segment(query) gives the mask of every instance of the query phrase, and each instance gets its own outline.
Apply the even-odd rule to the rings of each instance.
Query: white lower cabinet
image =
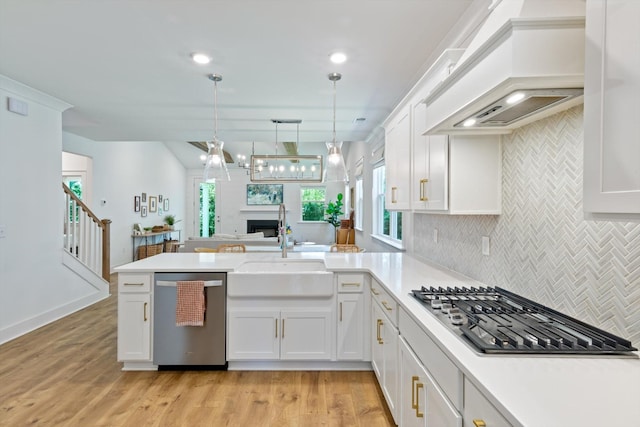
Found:
[[[417,426],[438,427],[462,427],[462,417],[456,409],[448,400],[406,342],[401,336],[399,343],[399,356],[401,369],[399,385],[400,389],[400,396],[397,409],[400,413],[400,426],[405,427]]]
[[[465,377],[464,384],[464,427],[510,427],[512,426],[474,385]]]
[[[117,338],[118,358],[119,361],[151,361],[151,298],[149,293],[120,293],[118,300],[118,334]]]
[[[126,274],[118,273],[118,306],[117,357],[118,361],[151,362],[151,326],[152,322],[151,297],[151,274],[145,273]]]
[[[399,419],[397,412],[398,390],[398,372],[399,368],[398,361],[398,330],[396,326],[385,313],[383,308],[378,302],[374,296],[371,306],[372,310],[372,365],[392,416],[397,424]]]
[[[332,310],[328,308],[309,307],[305,308],[283,310],[264,308],[252,308],[230,309],[228,313],[227,356],[229,361],[238,360],[330,360],[332,356]]]
[[[338,360],[365,360],[364,348],[365,334],[365,313],[364,295],[361,293],[351,293],[347,294],[338,294],[337,345],[337,356]]]
[[[369,288],[369,276],[361,273],[343,273],[336,274],[337,290],[337,316],[336,320],[337,330],[337,360],[352,361],[370,361],[370,345],[369,334],[367,329],[370,315],[370,298],[365,298],[365,293]]]

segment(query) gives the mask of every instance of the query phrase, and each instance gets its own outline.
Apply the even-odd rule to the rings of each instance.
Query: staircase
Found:
[[[64,264],[98,288],[105,285],[103,281],[109,282],[110,276],[110,226],[111,220],[107,219],[100,220],[72,191],[68,186],[63,183],[64,201],[64,230],[63,249],[65,254],[63,258]]]

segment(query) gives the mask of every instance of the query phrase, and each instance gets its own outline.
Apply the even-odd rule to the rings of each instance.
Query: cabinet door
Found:
[[[332,309],[309,309],[302,310],[286,310],[281,312],[281,359],[286,360],[328,360],[332,358],[332,342],[334,336],[332,332]]]
[[[586,18],[584,124],[584,208],[585,212],[640,214],[640,123],[637,118],[640,107],[640,51],[640,26],[640,2],[617,0],[587,0]]]
[[[403,111],[399,113],[397,121],[393,122],[385,135],[385,149],[386,183],[385,208],[392,211],[405,210],[410,210],[410,194],[411,130],[410,107]]]
[[[382,391],[390,411],[395,420],[397,416],[397,408],[398,354],[398,332],[384,312],[381,306],[373,299],[372,304],[373,335],[372,344],[372,365]]]
[[[228,313],[227,354],[228,360],[277,360],[280,356],[280,339],[281,331],[279,311],[269,310],[259,310],[255,309],[247,310],[231,309]]]
[[[118,299],[118,319],[117,352],[119,361],[151,361],[151,317],[150,294],[146,293],[134,294],[136,293],[120,293]]]
[[[462,418],[456,409],[447,399],[405,341],[400,338],[399,349],[401,372],[399,384],[400,392],[398,407],[402,426],[419,426],[462,427]]]
[[[383,371],[384,367],[383,358],[383,346],[384,342],[382,340],[382,327],[385,316],[373,297],[372,296],[371,307],[371,340],[372,346],[371,350],[372,368],[378,379],[379,384],[383,384]]]
[[[477,425],[485,425],[488,427],[511,427],[511,425],[499,412],[469,380],[465,377],[464,386],[464,427],[474,427]],[[481,420],[484,424],[479,423]]]
[[[337,318],[338,322],[337,333],[337,358],[340,360],[364,360],[364,332],[365,328],[364,309],[364,295],[361,293],[338,294],[338,314]]]
[[[412,208],[418,210],[446,210],[448,205],[448,137],[444,135],[423,136],[422,134],[426,128],[426,104],[419,103],[413,107],[413,151],[412,155],[413,161],[412,184]]]

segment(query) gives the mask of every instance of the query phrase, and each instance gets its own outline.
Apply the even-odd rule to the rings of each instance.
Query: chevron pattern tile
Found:
[[[631,223],[584,220],[582,208],[583,148],[583,107],[578,106],[519,129],[511,135],[503,137],[503,214],[499,216],[453,216],[414,214],[414,252],[432,261],[490,285],[498,285],[630,340],[640,349],[640,223]],[[481,236],[489,236],[491,240],[491,256],[481,255]],[[439,231],[438,244],[432,242],[433,228]]]

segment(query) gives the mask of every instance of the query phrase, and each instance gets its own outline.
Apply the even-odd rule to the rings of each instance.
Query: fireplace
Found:
[[[247,233],[263,232],[265,237],[278,237],[278,220],[247,220]]]

